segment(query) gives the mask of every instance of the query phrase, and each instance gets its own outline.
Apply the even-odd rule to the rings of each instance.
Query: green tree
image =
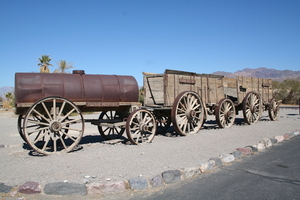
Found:
[[[50,64],[51,59],[52,60],[49,56],[50,55],[42,55],[42,57],[40,58],[38,58],[40,63],[38,63],[38,66],[40,66],[40,73],[50,73],[49,67],[47,66],[52,66],[54,65]]]
[[[70,68],[74,68],[73,66],[74,64],[70,62],[66,62],[65,60],[59,60],[59,62],[56,62],[59,67],[59,68],[54,71],[54,73],[70,73],[66,70],[72,69]]]
[[[300,97],[300,77],[296,79],[287,79],[282,82],[280,82],[274,81],[273,86],[275,98],[278,100],[282,100],[282,103],[287,104],[294,104],[298,102]]]

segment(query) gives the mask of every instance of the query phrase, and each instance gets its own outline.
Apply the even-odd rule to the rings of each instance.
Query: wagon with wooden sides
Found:
[[[138,100],[139,91],[137,82],[134,77],[130,76],[110,75],[91,75],[85,74],[83,70],[74,70],[72,74],[38,73],[15,73],[15,82],[16,112],[19,116],[18,121],[18,129],[21,136],[27,144],[39,153],[47,155],[60,152],[68,152],[73,150],[79,143],[84,133],[84,126],[85,122],[89,122],[98,126],[98,131],[104,138],[109,139],[119,138],[126,130],[127,138],[134,144],[138,144],[144,142],[151,142],[154,137],[156,130],[156,120],[151,111],[145,109],[141,109]],[[84,119],[83,112],[93,112],[95,111],[101,111],[98,119]]]
[[[178,134],[185,135],[198,132],[209,115],[215,115],[216,121],[220,128],[230,127],[235,122],[235,117],[239,110],[243,111],[245,122],[249,124],[255,123],[261,115],[263,110],[268,110],[271,121],[278,119],[278,104],[273,97],[272,80],[246,77],[228,78],[223,76],[210,74],[200,74],[196,73],[172,70],[165,70],[164,74],[144,73],[144,107],[152,108],[158,123],[158,131],[162,132],[168,129],[171,123]]]

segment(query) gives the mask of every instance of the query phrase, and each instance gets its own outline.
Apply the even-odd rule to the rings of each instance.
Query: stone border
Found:
[[[208,162],[200,164],[200,166],[165,171],[150,179],[142,176],[129,179],[130,180],[112,181],[97,183],[91,183],[87,180],[85,184],[62,182],[49,183],[42,188],[39,183],[32,181],[28,181],[23,184],[16,187],[9,186],[2,183],[0,183],[0,193],[7,193],[5,196],[11,197],[22,196],[22,194],[32,194],[43,193],[47,195],[79,195],[96,194],[105,195],[122,193],[128,190],[142,190],[159,187],[171,184],[191,178],[198,174],[210,172],[215,168],[221,166],[228,164],[246,155],[250,155],[263,150],[272,146],[275,144],[294,137],[300,135],[300,130],[297,130],[292,133],[288,133],[281,136],[277,136],[273,138],[266,138],[254,145],[238,148],[233,153],[226,153],[222,154],[218,157],[209,158]]]

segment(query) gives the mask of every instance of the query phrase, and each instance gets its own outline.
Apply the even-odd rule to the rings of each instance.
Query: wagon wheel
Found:
[[[133,144],[146,143],[146,142],[150,143],[154,138],[156,131],[156,122],[155,118],[151,112],[147,110],[143,109],[137,109],[131,113],[127,119],[126,124],[126,133],[128,138],[131,142]]]
[[[22,115],[19,115],[18,120],[18,130],[19,134],[23,140],[27,143],[24,133],[23,129],[24,129],[23,125],[24,121],[24,117],[26,116]],[[36,116],[32,116],[35,118],[37,119],[35,120],[42,121],[42,119],[38,119],[38,117]],[[67,121],[69,119],[67,118],[63,121]],[[68,127],[69,127],[69,124],[65,125]],[[67,131],[69,130],[65,129],[66,132],[69,132]]]
[[[217,123],[221,129],[222,128],[230,127],[234,124],[235,120],[235,107],[232,101],[229,99],[224,98],[219,101],[218,106],[216,109],[216,119]]]
[[[277,101],[276,101],[273,97],[270,101],[268,109],[269,116],[272,122],[273,121],[274,121],[278,119],[279,113],[279,105]]]
[[[262,103],[260,95],[254,92],[249,92],[246,96],[243,101],[243,113],[245,122],[250,125],[258,121],[261,115],[262,105]]]
[[[176,98],[173,104],[172,110],[171,113],[171,120],[172,118],[173,125],[177,133],[183,136],[184,136],[191,133],[195,133],[199,131],[203,123],[204,117],[204,108],[203,103],[200,97],[197,93],[193,92],[181,92]]]
[[[98,128],[98,130],[102,137],[108,140],[113,139],[117,139],[121,137],[125,130],[125,128],[115,127],[114,127],[112,123],[112,126],[99,125]],[[103,111],[100,115],[98,120],[113,120],[111,121],[117,120],[119,119],[116,111]]]
[[[47,155],[60,152],[68,152],[72,150],[77,146],[81,139],[83,135],[84,129],[84,120],[81,112],[77,106],[73,103],[65,98],[57,97],[47,97],[38,101],[31,106],[24,117],[23,128],[24,135],[27,142],[33,149],[42,154]]]
[[[157,132],[159,134],[163,134],[167,131],[171,124],[171,115],[166,113],[158,112],[154,112],[155,118],[156,116]]]
[[[24,115],[19,115],[18,120],[18,121],[17,125],[19,134],[23,140],[27,143],[27,142],[25,138],[23,129]]]

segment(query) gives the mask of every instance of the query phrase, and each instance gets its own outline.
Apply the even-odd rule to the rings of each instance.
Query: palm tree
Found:
[[[54,73],[70,73],[66,70],[72,69],[70,68],[75,68],[71,65],[75,65],[74,64],[70,62],[66,62],[65,60],[61,60],[58,62],[56,62],[59,67],[59,68],[54,71]]]
[[[50,55],[42,55],[42,57],[40,58],[38,58],[40,62],[38,65],[38,66],[42,66],[40,68],[40,73],[50,73],[50,71],[48,67],[48,66],[52,66],[54,65],[50,64],[51,59],[52,60],[49,56]]]
[[[7,92],[5,95],[6,99],[8,100],[12,100],[14,96],[12,93],[13,92]]]

